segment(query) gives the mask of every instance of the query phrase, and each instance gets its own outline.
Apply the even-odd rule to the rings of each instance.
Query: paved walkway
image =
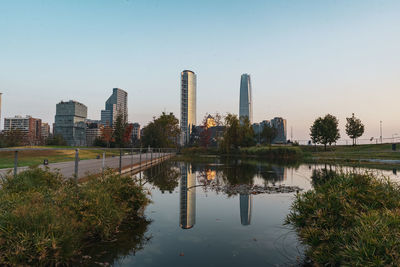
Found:
[[[151,162],[151,153],[142,153],[142,155],[138,154],[122,156],[122,169],[129,169],[134,166],[138,169],[141,161],[143,167],[147,162],[147,165],[151,165],[160,158],[173,155],[169,153],[153,153],[152,160],[153,158],[153,162]],[[102,164],[103,160],[101,157],[100,159],[80,160],[79,163],[78,174],[78,178],[82,178],[92,174],[98,174],[102,173]],[[75,170],[75,161],[70,161],[68,162],[51,163],[47,166],[52,170],[58,170],[64,177],[69,178],[74,176]],[[105,168],[119,169],[119,155],[114,157],[107,157],[105,160]],[[14,169],[9,167],[8,169],[0,169],[0,176],[2,176],[9,172],[13,173]],[[22,171],[27,169],[29,167],[19,167],[18,172]],[[45,167],[42,164],[41,167]]]

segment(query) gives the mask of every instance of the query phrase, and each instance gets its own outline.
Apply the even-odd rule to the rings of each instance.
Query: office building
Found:
[[[86,125],[85,121],[87,116],[87,107],[83,104],[76,101],[71,100],[67,102],[62,101],[56,105],[56,110],[54,132],[55,135],[61,135],[69,146],[86,146]]]
[[[113,92],[112,94],[108,99],[105,104],[105,110],[101,110],[101,121],[103,125],[108,126],[113,126],[118,115],[118,114],[122,114],[124,121],[127,122],[128,120],[128,111],[127,96],[128,96],[127,92],[119,88],[113,88]]]
[[[141,131],[140,124],[138,123],[133,123],[132,126],[133,126],[132,131],[132,140],[140,140],[141,136]]]
[[[100,121],[95,120],[91,120],[87,119],[86,122],[86,142],[88,146],[93,146],[96,139],[101,137],[102,135],[103,128],[104,128]]]
[[[42,121],[41,128],[41,137],[43,141],[47,139],[50,135],[50,125],[47,123],[43,123]]]
[[[253,120],[252,99],[252,91],[250,75],[248,74],[242,74],[241,76],[240,89],[240,93],[239,114],[239,118],[246,117],[244,116],[248,117],[251,125]]]
[[[277,130],[277,134],[273,141],[273,143],[278,144],[280,143],[283,144],[287,142],[287,126],[286,119],[284,119],[280,117],[275,117],[275,118],[271,120],[271,126],[275,128]]]
[[[186,145],[190,139],[190,135],[194,126],[196,126],[196,75],[193,71],[189,70],[185,70],[181,72],[181,118],[180,122],[181,134],[181,145]]]
[[[13,117],[4,119],[4,131],[6,132],[15,131],[19,131],[21,134],[23,139],[22,142],[25,145],[39,145],[41,142],[41,123],[42,125],[41,119],[32,118],[31,116],[21,117],[23,116],[17,116]]]

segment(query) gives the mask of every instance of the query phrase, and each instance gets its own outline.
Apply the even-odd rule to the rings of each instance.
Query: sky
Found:
[[[180,72],[185,69],[193,70],[197,75],[197,122],[201,122],[206,113],[238,113],[240,77],[244,73],[250,73],[252,81],[254,122],[279,116],[287,119],[289,139],[309,140],[309,129],[315,118],[330,113],[339,119],[342,138],[348,138],[344,131],[347,118],[353,113],[362,120],[366,128],[363,138],[379,137],[379,121],[383,121],[383,137],[391,137],[400,132],[399,102],[400,98],[400,1],[339,0],[313,1],[203,0],[199,1],[161,0],[68,0],[64,1],[0,0],[0,90],[3,94],[2,118],[18,115],[30,115],[51,123],[54,119],[56,104],[62,100],[75,100],[87,105],[89,119],[100,119],[100,112],[115,86],[128,92],[129,120],[144,125],[164,111],[174,113],[179,119],[180,107]]]

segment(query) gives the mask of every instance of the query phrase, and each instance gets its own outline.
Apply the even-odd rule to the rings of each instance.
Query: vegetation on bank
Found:
[[[292,224],[296,229],[302,241],[308,245],[307,255],[316,265],[329,266],[400,266],[400,186],[386,179],[381,179],[367,173],[363,174],[355,173],[340,174],[327,170],[314,172],[313,179],[314,189],[297,195],[287,219],[286,223]]]
[[[15,178],[10,176],[4,177],[0,183],[0,265],[48,265],[71,264],[80,260],[82,253],[90,243],[113,239],[120,225],[124,222],[132,219],[139,214],[149,201],[142,187],[138,185],[131,177],[108,173],[103,177],[92,179],[82,184],[77,185],[69,180],[65,180],[60,174],[37,168],[33,168],[18,174]]]

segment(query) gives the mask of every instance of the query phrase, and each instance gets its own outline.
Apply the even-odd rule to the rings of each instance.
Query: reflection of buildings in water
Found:
[[[252,206],[252,195],[250,195],[240,194],[240,210],[241,224],[244,225],[249,225],[251,224]]]
[[[275,175],[273,175],[277,178],[273,179],[274,181],[275,182],[279,182],[286,181],[287,179],[287,168],[279,166],[271,166],[271,168],[273,172]]]
[[[215,170],[207,169],[206,172],[206,177],[208,181],[214,180],[216,177],[216,172]]]
[[[196,175],[193,171],[189,163],[182,163],[181,168],[180,194],[180,227],[183,229],[188,229],[192,228],[195,224],[196,210]]]

